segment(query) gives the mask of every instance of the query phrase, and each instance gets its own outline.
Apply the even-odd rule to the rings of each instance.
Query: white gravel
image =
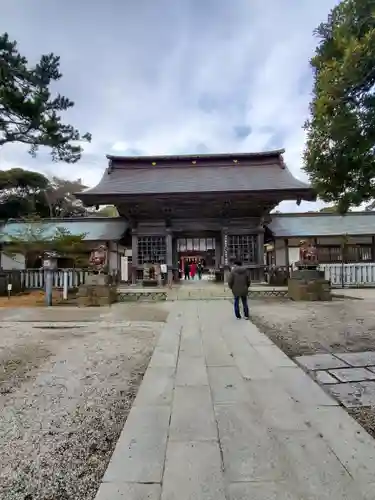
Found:
[[[13,322],[0,324],[0,499],[6,500],[90,500],[94,498],[99,484],[119,435],[163,324],[154,320],[166,315],[165,311],[156,315],[151,314],[151,321],[146,322],[118,320],[111,322],[110,318],[106,318],[106,322],[62,323],[31,323]],[[128,317],[143,316],[147,308],[134,310],[138,305],[125,306],[122,311],[129,312]]]
[[[360,300],[342,299],[330,302],[250,301],[250,308],[252,319],[260,329],[269,335],[273,341],[283,349],[288,355],[293,356],[335,351],[340,352],[375,350],[375,311],[373,299]]]

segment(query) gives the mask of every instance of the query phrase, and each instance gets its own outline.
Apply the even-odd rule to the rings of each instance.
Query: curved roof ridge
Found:
[[[139,156],[129,155],[113,155],[109,154],[105,156],[108,160],[117,161],[153,161],[151,160],[160,161],[162,160],[167,161],[192,160],[198,159],[211,160],[231,159],[236,158],[249,159],[263,157],[269,157],[280,156],[285,153],[285,149],[278,149],[276,150],[253,152],[215,153],[193,154],[169,155],[143,155]]]

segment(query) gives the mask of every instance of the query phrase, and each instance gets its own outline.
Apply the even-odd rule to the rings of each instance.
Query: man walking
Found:
[[[232,292],[234,297],[234,309],[235,315],[237,319],[241,319],[240,304],[240,299],[243,306],[243,311],[245,319],[249,319],[248,296],[248,291],[250,284],[250,279],[248,271],[245,267],[242,266],[242,262],[236,260],[235,266],[232,270],[229,276],[228,281],[228,285]]]

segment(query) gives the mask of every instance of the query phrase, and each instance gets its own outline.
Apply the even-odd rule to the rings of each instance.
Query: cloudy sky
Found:
[[[65,119],[83,131],[92,132],[93,142],[86,147],[81,163],[74,165],[52,164],[48,154],[43,151],[36,160],[28,156],[23,146],[7,145],[0,150],[0,168],[22,167],[72,179],[80,177],[89,185],[97,183],[106,165],[105,154],[158,154],[224,152],[247,152],[285,148],[287,164],[295,176],[306,181],[301,159],[305,139],[302,125],[307,117],[312,85],[309,61],[317,42],[312,33],[338,1],[332,0],[109,0],[104,1],[82,0],[47,0],[17,1],[1,0],[0,32],[6,31],[19,42],[19,50],[34,63],[42,53],[53,52],[61,56],[62,77],[57,89],[77,103]],[[294,203],[285,203],[283,210],[298,210]],[[302,205],[299,209],[310,209],[310,205]]]

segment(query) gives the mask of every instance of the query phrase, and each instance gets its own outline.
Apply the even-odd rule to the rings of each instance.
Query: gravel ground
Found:
[[[168,312],[166,303],[151,305],[130,304],[115,308],[113,318],[107,316],[104,323],[97,320],[71,323],[61,323],[61,310],[58,322],[42,323],[14,322],[0,323],[0,499],[6,500],[93,500],[98,487],[124,423]],[[62,320],[69,321],[68,311]]]
[[[271,302],[251,301],[251,320],[265,333],[287,354],[291,357],[326,352],[356,352],[370,350],[375,350],[375,311],[373,299],[359,300],[341,299],[330,302],[305,302],[275,301]],[[349,413],[360,422],[367,431],[375,437],[375,406],[350,410]]]
[[[264,332],[282,349],[291,357],[322,352],[343,352],[375,350],[375,309],[373,300],[358,300],[343,299],[330,302],[308,302],[274,301],[270,302],[250,301],[252,321]]]

